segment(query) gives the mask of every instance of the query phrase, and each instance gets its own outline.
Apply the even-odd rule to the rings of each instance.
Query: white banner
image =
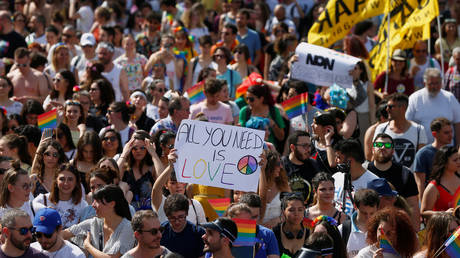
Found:
[[[263,131],[247,128],[193,120],[183,120],[178,129],[175,141],[175,147],[177,150],[178,159],[174,165],[177,178],[179,182],[191,183],[243,191],[257,191],[260,172],[259,163],[259,157],[263,149],[265,132]]]
[[[352,86],[353,78],[349,75],[349,71],[353,69],[357,62],[361,61],[361,59],[348,55],[326,48],[319,46],[306,43],[300,43],[296,49],[296,53],[298,56],[298,61],[293,63],[291,69],[291,78],[300,80],[314,84],[318,86],[331,86],[335,83],[344,88],[348,88]]]

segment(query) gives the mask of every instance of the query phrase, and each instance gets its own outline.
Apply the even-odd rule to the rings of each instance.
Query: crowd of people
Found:
[[[440,3],[442,27],[429,41],[417,41],[410,50],[395,49],[390,58],[389,70],[381,73],[373,80],[366,60],[376,43],[376,30],[380,23],[378,17],[357,23],[347,36],[330,47],[361,59],[349,73],[352,85],[317,85],[289,78],[291,67],[298,59],[295,50],[300,42],[307,42],[308,32],[328,3],[323,0],[201,0],[78,0],[0,0],[0,257],[258,257],[433,257],[460,224],[460,208],[456,202],[460,193],[460,64],[460,3]],[[260,157],[260,177],[256,193],[177,181],[174,165],[178,157],[175,141],[177,130],[184,119],[252,128],[265,132],[265,147]],[[257,221],[255,243],[249,250],[233,244],[238,237],[237,218]],[[309,95],[305,113],[290,119],[281,105],[283,101],[305,93]],[[221,217],[207,200],[229,198],[232,202]],[[56,111],[56,127],[41,129],[40,115]],[[196,102],[193,89],[203,88],[204,99]],[[380,245],[382,239],[387,239],[396,253],[391,253]]]

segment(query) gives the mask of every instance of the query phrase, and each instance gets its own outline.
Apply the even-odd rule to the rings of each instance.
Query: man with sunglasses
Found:
[[[376,135],[373,145],[373,152],[374,160],[368,164],[368,170],[381,178],[385,178],[388,182],[392,184],[402,197],[404,197],[411,207],[412,213],[413,223],[418,229],[419,223],[419,211],[418,188],[412,171],[408,168],[397,162],[393,161],[394,145],[393,139],[390,135],[383,133]]]
[[[32,239],[32,235],[35,231],[30,218],[28,214],[24,211],[19,209],[11,209],[4,213],[1,219],[2,230],[2,234],[5,238],[5,242],[1,245],[0,250],[0,257],[22,257],[43,258],[48,256],[42,253],[38,250],[30,246]]]
[[[63,239],[60,234],[60,232],[62,229],[62,225],[61,218],[58,212],[54,209],[49,208],[45,208],[38,211],[35,216],[33,223],[35,230],[35,236],[38,241],[31,244],[31,248],[32,247],[38,250],[42,253],[50,257],[82,258],[86,257],[84,253],[80,249],[80,248]]]
[[[162,228],[159,221],[157,213],[151,210],[142,210],[135,213],[131,221],[132,228],[134,232],[134,236],[138,243],[138,245],[123,255],[122,258],[147,257],[162,257],[165,255],[173,253],[165,247],[160,245],[160,241],[162,237]]]

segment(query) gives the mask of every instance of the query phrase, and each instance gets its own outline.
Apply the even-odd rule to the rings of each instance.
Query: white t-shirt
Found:
[[[30,33],[25,39],[25,40],[28,45],[32,43],[36,42],[42,45],[46,45],[47,43],[47,42],[46,38],[45,33],[39,37],[37,37],[35,33]]]
[[[45,250],[43,250],[39,242],[37,242],[31,243],[31,247],[32,247],[38,250],[49,257],[56,257],[77,258],[85,258],[86,256],[81,250],[80,248],[66,240],[64,240],[64,245],[58,250],[54,252],[49,252]]]
[[[296,6],[296,1],[295,1],[290,4],[283,4],[283,5],[285,9],[285,18],[293,21],[295,17],[296,18],[299,18],[300,16]]]
[[[39,203],[35,203],[30,201],[26,201],[20,209],[24,211],[30,216],[31,220],[32,223],[34,218],[34,213],[37,213],[37,211],[43,208],[45,208],[45,206]],[[7,205],[5,206],[7,207],[0,207],[0,218],[3,217],[3,214],[10,209],[13,209]],[[31,206],[31,202],[33,206],[33,210],[32,212]]]
[[[84,33],[90,32],[94,19],[94,13],[90,6],[82,6],[77,12],[80,16],[81,17],[77,19],[76,24],[76,29]]]
[[[65,229],[69,227],[78,223],[79,213],[88,205],[85,200],[81,200],[78,204],[74,204],[72,200],[66,201],[59,201],[56,205],[49,200],[50,193],[45,194],[40,194],[34,199],[33,203],[45,204],[44,198],[46,197],[47,207],[53,208],[58,211],[61,216],[62,224],[63,228]]]
[[[190,119],[195,119],[195,116],[202,111],[209,121],[210,122],[224,124],[228,124],[233,122],[232,110],[231,110],[230,106],[221,102],[218,102],[218,108],[214,110],[208,110],[210,109],[206,106],[205,102],[200,102],[200,103],[192,105],[190,108]]]
[[[347,243],[345,243],[347,251],[348,257],[352,258],[356,256],[359,252],[362,249],[368,245],[366,241],[366,232],[361,231],[356,225],[355,222],[357,216],[357,212],[354,212],[351,218],[351,225],[349,238]],[[339,233],[343,236],[343,224],[342,224],[338,226]]]
[[[393,132],[389,127],[389,121],[378,125],[375,131],[373,139],[380,133],[385,133],[389,135],[393,138],[394,144],[394,157],[395,161],[404,165],[409,168],[414,169],[414,162],[418,144],[427,144],[426,132],[424,127],[410,120],[411,125],[407,131],[403,133],[398,134]]]
[[[340,211],[342,211],[343,196],[344,192],[343,190],[344,186],[345,174],[341,172],[338,172],[333,175],[334,180],[335,180],[334,184],[335,188],[334,199],[336,204],[336,208]],[[352,182],[352,194],[354,197],[354,193],[358,190],[367,188],[367,183],[379,177],[368,170],[366,170],[360,177]],[[353,206],[348,196],[346,196],[346,206],[345,213],[351,217],[353,210]]]
[[[406,112],[406,119],[413,121],[424,126],[424,128],[430,128],[430,124],[436,117],[444,117],[455,124],[460,122],[460,105],[455,96],[451,93],[442,89],[434,98],[430,97],[426,88],[420,90],[415,92],[409,96],[409,103]],[[427,144],[431,144],[434,140],[430,130],[425,130],[426,135],[428,140]]]
[[[186,218],[187,220],[196,225],[198,221],[198,224],[202,224],[206,222],[206,217],[203,209],[202,206],[199,201],[192,199],[191,200],[193,203],[193,207],[191,203],[189,206],[188,214]],[[166,198],[163,194],[162,196],[162,200],[158,211],[156,211],[154,206],[152,203],[152,209],[158,213],[158,218],[160,222],[161,223],[162,223],[168,220],[166,215],[164,211],[164,203],[166,199]]]

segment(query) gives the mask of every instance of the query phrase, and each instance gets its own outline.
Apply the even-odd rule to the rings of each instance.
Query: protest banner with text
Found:
[[[298,60],[292,64],[291,71],[291,78],[308,82],[320,86],[331,86],[335,83],[341,87],[348,88],[352,86],[353,80],[349,73],[361,59],[348,55],[326,48],[306,43],[300,43],[296,49],[296,53],[298,56]]]
[[[193,120],[183,120],[178,129],[175,141],[175,147],[177,151],[178,158],[174,166],[178,182],[183,182],[244,191],[257,191],[260,172],[259,157],[263,150],[264,146],[264,131],[241,127],[218,124]]]
[[[315,22],[308,33],[308,43],[319,45],[325,47],[329,47],[337,41],[345,37],[355,24],[369,18],[382,14],[385,9],[385,4],[389,1],[379,0],[331,0],[327,2],[325,10],[320,15],[318,21]]]

